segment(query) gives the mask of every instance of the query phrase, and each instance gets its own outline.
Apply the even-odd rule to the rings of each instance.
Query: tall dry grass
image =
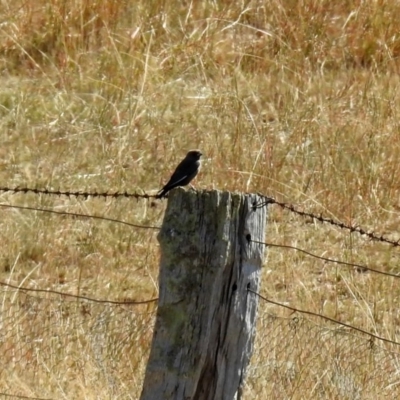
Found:
[[[0,113],[0,181],[2,185],[109,191],[156,191],[189,148],[201,148],[207,159],[195,186],[199,188],[260,192],[318,213],[398,238],[400,173],[399,94],[399,3],[378,1],[186,1],[18,1],[2,1],[0,17],[0,66],[1,70]],[[137,398],[151,335],[147,329],[155,312],[152,306],[143,307],[128,318],[118,311],[76,309],[58,317],[57,297],[41,301],[32,309],[8,292],[2,292],[2,330],[9,330],[3,343],[9,355],[0,383],[1,392],[57,398]],[[36,288],[44,288],[114,300],[151,298],[157,295],[158,248],[155,233],[113,223],[45,215],[41,213],[1,209],[0,281]],[[270,248],[263,278],[263,293],[270,298],[300,308],[322,313],[399,341],[398,281],[322,263],[298,253]],[[329,257],[362,263],[398,273],[398,250],[271,208],[267,239],[271,242],[295,245]],[[141,224],[160,225],[165,204],[142,201],[53,198],[42,196],[1,194],[1,202],[102,215]],[[267,338],[261,332],[252,367],[254,372],[247,386],[248,396],[262,399],[270,390]],[[275,398],[310,398],[310,386],[301,386],[301,375],[289,394],[275,393]],[[21,342],[34,333],[41,342],[32,368],[31,354],[25,355]],[[289,318],[289,311],[264,307],[259,320],[264,321],[270,312]],[[337,384],[338,388],[361,387],[367,378],[354,377],[354,384]],[[98,340],[110,340],[99,360]],[[322,371],[329,366],[327,355],[317,366]],[[326,398],[344,398],[339,391],[326,393]],[[334,350],[328,345],[325,354],[332,355]],[[286,363],[282,352],[277,362]],[[339,373],[333,381],[344,381]],[[48,325],[41,335],[39,328]]]

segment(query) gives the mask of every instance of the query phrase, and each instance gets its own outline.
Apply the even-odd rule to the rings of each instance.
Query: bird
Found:
[[[197,150],[190,150],[187,154],[185,158],[181,161],[175,170],[167,184],[160,190],[156,196],[159,199],[165,197],[168,192],[172,189],[179,186],[185,186],[189,184],[195,177],[198,173],[200,169],[201,165],[200,159],[202,155],[201,151]]]

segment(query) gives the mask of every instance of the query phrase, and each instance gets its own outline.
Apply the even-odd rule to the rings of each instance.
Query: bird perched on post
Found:
[[[190,150],[187,154],[185,158],[180,162],[167,184],[160,190],[156,196],[156,198],[162,198],[172,189],[179,186],[185,186],[189,184],[195,177],[198,173],[200,169],[201,165],[200,158],[203,154],[198,150]]]

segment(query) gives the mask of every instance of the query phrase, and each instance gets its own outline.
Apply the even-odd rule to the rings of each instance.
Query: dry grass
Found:
[[[196,183],[199,188],[257,192],[399,239],[400,127],[398,2],[375,1],[217,1],[213,2],[109,1],[3,1],[0,18],[1,91],[0,96],[0,179],[1,185],[100,190],[156,191],[188,148],[201,148],[208,160]],[[0,345],[7,355],[2,364],[0,391],[31,396],[59,398],[138,398],[151,334],[148,329],[154,312],[152,305],[129,311],[94,304],[88,314],[73,301],[64,314],[56,296],[46,300],[16,299],[12,292],[2,292],[1,331],[19,323]],[[1,209],[1,239],[0,280],[34,288],[47,288],[113,300],[150,298],[157,295],[158,248],[155,233],[113,223],[68,218],[18,210]],[[263,293],[270,298],[296,307],[322,313],[399,341],[398,280],[358,272],[311,259],[294,251],[270,249],[263,279]],[[377,398],[386,381],[371,387],[370,364],[357,367],[367,352],[345,351],[346,358],[353,362],[347,371],[321,374],[320,386],[305,382],[307,362],[324,349],[313,369],[328,372],[336,350],[334,342],[316,339],[320,332],[309,320],[298,344],[290,340],[272,357],[268,346],[286,335],[284,318],[276,327],[275,340],[261,329],[247,389],[248,397],[263,399],[266,392],[275,398]],[[361,263],[398,273],[398,250],[304,220],[271,207],[268,241],[298,246],[325,256]],[[130,201],[81,200],[2,194],[1,202],[108,216],[140,224],[160,225],[165,204]],[[273,315],[288,318],[290,312],[266,305],[261,309],[260,328]],[[273,375],[283,366],[293,373],[282,390],[273,385]],[[32,343],[31,335],[42,341],[34,356],[20,343]],[[395,374],[396,368],[386,365],[389,355],[380,366]],[[304,352],[295,359],[290,344]],[[307,343],[320,343],[314,350]],[[354,338],[345,342],[358,346]]]

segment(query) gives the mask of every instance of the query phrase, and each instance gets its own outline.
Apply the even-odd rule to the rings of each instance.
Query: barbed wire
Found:
[[[250,239],[250,243],[251,242],[264,245],[268,247],[275,247],[285,249],[289,249],[297,251],[307,255],[324,261],[346,266],[356,268],[361,271],[368,271],[379,274],[396,278],[400,278],[400,274],[396,274],[372,268],[362,264],[352,263],[339,260],[317,255],[308,251],[295,246],[271,243],[267,242],[263,242]]]
[[[122,305],[140,305],[152,303],[158,301],[158,298],[148,299],[150,300],[130,301],[116,301],[100,299],[97,299],[85,296],[72,294],[49,289],[41,289],[29,288],[18,286],[13,285],[5,282],[0,281],[0,286],[8,287],[9,288],[26,293],[27,292],[43,293],[61,295],[59,296],[72,298],[76,300],[83,300],[91,302],[103,304]]]
[[[347,224],[335,220],[331,218],[325,217],[321,214],[315,214],[310,212],[298,210],[294,205],[288,203],[280,202],[274,199],[264,195],[258,192],[259,197],[264,197],[265,201],[260,203],[256,203],[252,206],[256,209],[259,208],[264,207],[270,204],[275,204],[289,211],[302,217],[307,217],[322,223],[330,224],[330,225],[338,227],[341,229],[350,231],[350,234],[354,232],[367,237],[372,240],[386,243],[394,246],[395,247],[400,247],[400,239],[396,240],[391,240],[384,236],[355,225]]]
[[[330,317],[317,313],[311,311],[298,309],[269,299],[257,292],[252,290],[253,289],[248,288],[247,291],[257,296],[261,299],[267,302],[287,309],[297,313],[309,315],[317,317],[327,321],[329,321],[342,326],[369,336],[372,339],[374,339],[389,343],[400,346],[400,343],[377,335],[365,330],[346,323],[340,321]]]
[[[275,199],[260,193],[257,194],[265,200],[253,205],[255,209],[258,208],[264,207],[270,204],[275,204],[282,208],[300,216],[310,218],[319,222],[328,224],[353,233],[353,232],[365,236],[374,241],[377,241],[389,244],[396,247],[400,247],[400,239],[396,240],[389,239],[383,235],[368,230],[359,226],[344,223],[322,215],[297,209],[293,204],[280,202]],[[65,191],[59,190],[43,189],[23,187],[16,187],[12,188],[8,187],[0,187],[0,192],[16,194],[21,193],[25,194],[29,193],[71,197],[82,197],[86,199],[90,197],[105,198],[134,198],[138,200],[141,199],[157,199],[156,195],[152,195],[145,193],[114,192],[114,193],[107,192],[87,191]],[[151,229],[159,229],[154,227]],[[106,218],[100,217],[98,217],[104,219]]]
[[[90,308],[112,308],[119,311],[126,311],[129,316],[132,310],[137,310],[127,307],[114,307],[105,305],[128,305],[147,304],[158,301],[156,298],[142,301],[115,301],[91,298],[84,296],[60,292],[55,290],[20,287],[4,282],[0,282],[0,286],[5,286],[2,292],[6,295],[8,291],[11,297],[15,293],[21,292],[21,296],[41,302],[39,299],[48,300],[51,295],[60,297],[59,303],[73,305],[73,301],[81,300],[87,302],[100,303],[100,305],[90,305]],[[321,223],[325,223],[363,235],[372,240],[384,242],[396,246],[400,246],[400,241],[393,241],[383,236],[356,226],[348,225],[330,218],[297,209],[294,205],[279,202],[261,194],[264,201],[255,204],[255,208],[267,206],[269,204],[275,204],[291,212],[303,217],[311,218]],[[398,346],[400,343],[374,334],[365,330],[315,312],[299,309],[271,300],[248,288],[248,292],[257,296],[263,301],[289,310],[298,315],[290,318],[295,322],[301,320],[312,322],[312,318],[298,318],[299,314],[309,315],[339,325],[355,332],[353,336],[358,339],[361,335],[367,335],[366,342],[373,347],[377,341],[386,342]],[[42,189],[0,187],[0,192],[20,193],[24,194],[29,193],[58,196],[76,197],[118,198],[153,199],[154,195],[123,192],[108,193],[79,191],[74,192]],[[321,260],[388,276],[398,278],[400,275],[389,273],[364,265],[346,262],[317,255],[298,247],[264,242],[252,241],[267,246],[298,251],[311,257]],[[98,216],[60,211],[55,211],[51,209],[1,204],[0,207],[5,207],[64,215],[79,218],[92,218],[120,223],[137,228],[152,229],[160,229],[159,227],[138,225],[116,219]],[[0,393],[0,396],[36,400],[51,400]],[[93,318],[96,330],[105,318],[99,317],[99,322]],[[49,304],[53,304],[53,299],[58,297],[51,297]],[[81,307],[89,307],[88,303],[83,303]],[[47,309],[43,306],[42,311]],[[29,330],[29,324],[26,329]]]
[[[73,197],[82,197],[86,199],[90,197],[109,198],[126,198],[145,199],[149,199],[156,198],[156,195],[152,195],[145,193],[140,193],[119,192],[119,191],[112,193],[108,192],[86,191],[63,191],[59,190],[43,189],[23,187],[17,187],[13,188],[7,187],[0,187],[0,192],[16,194],[21,193],[25,194],[30,193],[39,194],[60,196]]]

